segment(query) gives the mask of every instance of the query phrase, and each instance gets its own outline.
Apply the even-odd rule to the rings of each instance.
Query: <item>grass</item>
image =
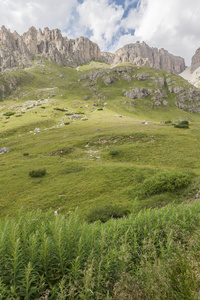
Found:
[[[131,105],[131,100],[123,96],[122,89],[144,84],[147,88],[151,82],[150,78],[143,82],[133,78],[130,83],[122,79],[109,86],[105,86],[100,77],[95,85],[101,95],[97,100],[92,98],[93,93],[89,87],[83,87],[78,79],[96,66],[100,69],[109,67],[96,62],[79,68],[79,71],[68,67],[60,68],[51,62],[43,61],[42,65],[36,64],[34,68],[18,71],[17,76],[21,76],[20,90],[17,90],[1,103],[0,136],[1,147],[12,148],[11,152],[2,156],[0,172],[1,196],[1,215],[10,214],[15,215],[22,205],[28,210],[35,208],[47,209],[51,206],[54,210],[61,206],[61,212],[66,213],[79,207],[84,216],[97,205],[114,204],[120,205],[124,204],[131,209],[134,198],[130,195],[129,190],[133,188],[140,182],[160,172],[176,170],[185,173],[195,172],[193,179],[190,185],[178,194],[172,192],[165,201],[156,200],[151,196],[138,206],[139,208],[161,206],[174,201],[178,203],[188,198],[194,197],[198,190],[199,178],[199,138],[200,126],[198,114],[194,114],[183,111],[172,105],[174,100],[174,94],[169,95],[167,101],[171,102],[171,107],[161,107],[153,110],[140,99],[135,107]],[[170,75],[163,71],[154,70],[146,67],[138,69],[133,67],[135,71],[131,74],[147,73],[151,76],[171,76],[177,85],[186,85],[185,81],[178,76]],[[190,121],[190,129],[185,131],[173,127],[172,123],[164,124],[168,119],[177,122],[182,119]],[[32,180],[28,175],[29,170],[42,168],[48,170],[46,177]],[[8,119],[3,115],[7,112],[16,113],[20,118],[12,116]],[[82,119],[74,121],[68,118],[78,114]],[[35,128],[41,128],[41,133],[36,133]],[[88,94],[89,100],[82,100]],[[141,124],[145,119],[149,124]],[[97,107],[93,106],[94,101],[98,103]],[[115,116],[121,113],[122,119]],[[30,76],[23,76],[28,72]],[[62,73],[63,79],[59,77]]]
[[[44,298],[49,299],[158,299],[198,299],[199,287],[199,231],[200,223],[199,219],[200,205],[199,201],[191,205],[184,205],[178,206],[170,205],[160,209],[148,210],[117,220],[113,219],[104,224],[97,222],[91,225],[86,223],[75,213],[69,213],[67,217],[59,213],[55,216],[52,210],[45,213],[38,211],[26,213],[22,209],[15,218],[5,218],[0,221],[0,244],[1,262],[0,295],[1,299],[7,299],[20,297],[27,300]]]
[[[0,103],[0,148],[6,147],[13,151],[0,155],[0,263],[0,299],[140,299],[199,299],[199,221],[200,203],[196,200],[200,185],[200,129],[199,114],[193,114],[174,107],[175,95],[169,93],[165,85],[169,107],[152,105],[151,98],[133,100],[126,98],[121,90],[139,87],[158,89],[157,85],[151,77],[171,78],[175,87],[183,86],[187,89],[191,88],[181,77],[145,67],[134,67],[129,76],[147,73],[151,76],[141,83],[135,76],[129,83],[114,71],[110,75],[120,76],[120,80],[109,86],[105,85],[101,77],[91,86],[90,79],[79,81],[81,75],[111,67],[103,63],[93,62],[75,69],[67,67],[60,68],[51,62],[43,60],[36,60],[33,68],[8,73],[8,76],[17,77],[17,89],[9,94],[8,85],[1,76],[0,82],[7,87],[6,96]],[[186,131],[173,126],[184,120],[190,124]],[[30,170],[40,174],[44,172],[45,176],[32,178],[29,174]]]

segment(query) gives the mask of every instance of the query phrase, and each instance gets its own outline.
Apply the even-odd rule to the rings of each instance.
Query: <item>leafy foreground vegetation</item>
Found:
[[[77,213],[72,213],[67,216],[59,215],[54,216],[52,211],[43,214],[41,211],[26,213],[22,211],[14,218],[6,218],[0,222],[0,299],[147,299],[199,299],[200,249],[199,239],[200,235],[200,201],[191,205],[167,206],[161,209],[147,210],[120,220],[112,219],[104,224],[97,222],[91,225],[80,219]]]

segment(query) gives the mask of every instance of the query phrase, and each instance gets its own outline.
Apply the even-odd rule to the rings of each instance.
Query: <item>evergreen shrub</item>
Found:
[[[38,170],[33,170],[29,172],[29,176],[32,177],[42,177],[46,175],[46,169],[36,169]]]
[[[184,120],[180,122],[179,123],[174,125],[175,128],[187,128],[185,129],[189,128],[189,122],[186,120]]]
[[[179,172],[174,171],[172,172],[166,171],[168,172],[162,172],[155,175],[151,177],[146,179],[141,183],[140,183],[132,190],[133,194],[134,194],[140,198],[144,198],[144,197],[162,193],[164,192],[168,192],[175,191],[184,187],[188,186],[191,181],[191,176],[187,174]]]

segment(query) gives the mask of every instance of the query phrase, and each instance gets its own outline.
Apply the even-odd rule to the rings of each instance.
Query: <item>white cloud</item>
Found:
[[[24,0],[1,0],[0,7],[0,17],[1,25],[4,25],[12,31],[16,30],[17,32],[21,34],[26,31],[32,26],[43,29],[44,27],[65,29],[69,23],[71,15],[73,9],[77,4],[77,0],[61,0],[57,1],[51,0],[32,0],[28,1]]]
[[[151,46],[168,49],[171,53],[185,57],[188,64],[190,64],[190,60],[195,51],[200,45],[199,21],[198,21],[200,13],[200,4],[199,0],[159,0],[141,0],[141,6],[137,9],[131,10],[126,20],[124,20],[124,27],[129,28],[135,27],[135,39],[146,42]]]
[[[116,50],[124,45],[128,43],[133,43],[137,41],[144,41],[150,46],[160,48],[164,48],[173,54],[185,57],[187,64],[190,64],[190,60],[195,51],[200,45],[199,19],[200,11],[200,0],[124,0],[123,5],[118,5],[112,0],[82,0],[81,3],[76,0],[0,0],[0,23],[13,31],[15,30],[21,34],[26,31],[32,26],[39,28],[49,27],[50,29],[57,28],[61,29],[69,37],[78,37],[81,35],[90,37],[92,41],[96,42],[100,47],[102,51],[109,50]],[[136,8],[132,7],[137,4]]]
[[[82,28],[82,30],[86,32],[89,30],[91,33],[91,38],[95,43],[96,41],[101,48],[106,49],[112,42],[113,37],[116,35],[120,28],[120,24],[124,11],[123,7],[110,2],[107,0],[85,0],[82,4],[78,4],[77,11],[79,17],[78,22],[78,28]]]

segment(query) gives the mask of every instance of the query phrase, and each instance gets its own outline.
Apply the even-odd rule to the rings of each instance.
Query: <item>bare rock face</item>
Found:
[[[78,65],[86,63],[92,60],[104,61],[110,64],[116,65],[125,62],[129,62],[137,66],[149,66],[155,68],[169,71],[175,73],[181,73],[185,68],[185,63],[183,58],[174,56],[163,49],[151,48],[145,43],[128,44],[114,53],[100,52],[99,46],[88,39],[89,38],[81,37],[74,39],[68,39],[67,37],[63,37],[59,29],[50,30],[46,28],[42,31],[41,29],[37,30],[33,27],[21,36],[16,32],[12,33],[3,26],[1,27],[0,34],[0,71],[10,68],[16,67],[20,68],[31,65],[33,58],[39,56],[59,64],[61,66],[67,65],[68,66],[77,67]]]
[[[80,64],[88,62],[92,60],[100,60],[101,56],[99,46],[88,39],[89,38],[81,37],[74,40],[63,37],[59,29],[50,30],[46,27],[42,33],[40,28],[38,32],[34,27],[31,27],[28,32],[24,33],[23,39],[28,48],[31,53],[39,55],[62,66],[62,65],[66,65],[75,67]]]
[[[192,56],[191,65],[191,73],[193,73],[199,66],[200,68],[200,48],[198,48],[195,53],[193,57]]]
[[[26,64],[27,66],[28,61],[31,60],[32,56],[22,38],[22,37],[15,32],[13,34],[3,26],[2,27],[0,31],[0,71],[4,70],[8,68],[21,67]]]
[[[163,49],[158,50],[157,48],[153,48],[149,47],[146,43],[143,42],[141,43],[138,42],[134,44],[129,44],[120,49],[115,52],[115,56],[108,56],[108,61],[110,62],[112,57],[112,64],[116,65],[120,63],[129,62],[135,65],[140,66],[147,66],[172,72],[177,74],[183,72],[185,69],[185,62],[183,58],[170,54],[169,52]],[[106,61],[106,54],[104,54],[104,58]]]
[[[187,68],[186,69],[185,71],[180,74],[180,76],[189,81],[189,83],[193,84],[195,87],[199,87],[200,85],[200,48],[198,48],[192,58],[191,62],[191,66]]]
[[[16,32],[12,33],[3,26],[1,27],[0,34],[0,72],[8,68],[20,67],[20,68],[31,64],[31,60],[37,55],[41,55],[43,57],[61,65],[66,65],[75,67],[82,63],[86,63],[92,60],[101,60],[101,54],[98,45],[92,42],[88,38],[82,37],[78,38],[74,40],[63,37],[59,29],[51,30],[45,28],[43,32],[39,28],[38,32],[33,26],[28,31],[21,36]]]
[[[147,97],[148,95],[152,95],[154,94],[153,90],[149,89],[141,88],[134,88],[136,89],[132,89],[128,91],[126,91],[124,95],[129,98],[134,99],[139,99]]]

